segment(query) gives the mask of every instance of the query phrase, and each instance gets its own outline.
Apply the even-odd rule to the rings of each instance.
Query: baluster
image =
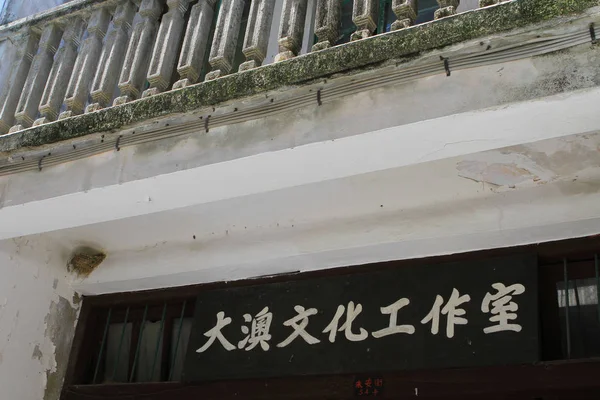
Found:
[[[279,37],[278,41],[279,47],[279,54],[277,54],[274,61],[277,62],[293,58],[299,54],[301,48],[304,31],[304,25],[306,16],[307,4],[307,0],[284,0],[282,14],[282,18],[279,29]]]
[[[318,42],[312,46],[312,51],[319,51],[334,46],[338,39],[340,22],[341,8],[340,0],[317,0],[316,14],[315,19],[315,34],[318,38]]]
[[[135,4],[129,0],[125,0],[120,2],[115,11],[113,18],[113,29],[108,33],[100,59],[92,87],[91,95],[94,102],[86,107],[86,113],[98,110],[105,107],[111,103],[115,87],[117,83],[120,73],[128,43],[128,35],[136,9]]]
[[[266,56],[274,9],[275,4],[275,0],[255,0],[251,2],[247,27],[244,40],[242,52],[248,60],[240,65],[239,71],[249,70],[261,66]]]
[[[200,76],[205,56],[212,22],[214,15],[214,7],[217,0],[200,0],[197,4],[192,7],[189,21],[185,35],[177,69],[180,79],[173,85],[173,89],[183,88],[197,82]]]
[[[417,0],[393,0],[392,5],[392,9],[398,19],[392,23],[391,28],[392,31],[401,29],[409,27],[413,24],[417,17],[418,8],[417,4]]]
[[[438,19],[456,14],[456,10],[460,4],[460,0],[437,0],[440,7],[439,9],[435,11],[434,16],[435,19]]]
[[[353,0],[352,20],[358,29],[351,35],[351,41],[354,41],[369,37],[373,34],[377,27],[378,7],[379,0]]]
[[[121,94],[122,95],[114,100],[114,105],[122,104],[137,99],[140,95],[147,76],[151,53],[153,46],[155,42],[158,29],[158,19],[162,12],[164,0],[143,0],[139,9],[139,13],[142,18],[134,27],[132,32],[118,86]]]
[[[77,50],[79,46],[84,27],[84,20],[79,17],[75,17],[67,21],[67,26],[63,35],[63,44],[56,54],[54,63],[44,90],[39,108],[41,117],[34,122],[34,126],[40,125],[48,122],[56,120],[66,92],[68,83],[77,57]]]
[[[167,0],[167,4],[169,8],[168,12],[163,16],[152,55],[148,76],[150,87],[142,93],[142,97],[152,96],[161,92],[169,88],[175,66],[177,54],[181,43],[185,20],[185,13],[189,4],[189,0]]]
[[[91,83],[98,65],[103,43],[103,39],[106,33],[110,19],[110,14],[109,10],[104,8],[93,11],[88,22],[87,31],[88,36],[83,42],[76,60],[67,88],[65,100],[66,110],[59,115],[59,119],[61,119],[81,114],[83,112],[88,96]]]
[[[217,21],[210,53],[209,62],[213,70],[206,75],[205,80],[211,80],[228,74],[232,69],[240,28],[241,21],[245,4],[244,0],[223,0]]]
[[[14,44],[17,46],[16,54],[12,64],[10,72],[8,75],[2,95],[0,98],[0,134],[6,134],[14,122],[14,116],[21,93],[29,72],[33,57],[37,50],[40,37],[39,33],[29,30],[13,37]]]
[[[38,107],[54,60],[54,55],[60,42],[63,31],[56,23],[50,23],[43,28],[40,39],[37,53],[33,59],[29,72],[18,103],[15,115],[16,124],[8,132],[18,131],[31,126],[33,123],[38,111]]]

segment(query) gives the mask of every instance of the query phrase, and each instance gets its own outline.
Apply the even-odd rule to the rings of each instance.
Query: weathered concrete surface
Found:
[[[453,72],[451,79],[440,74],[404,84],[390,85],[299,109],[294,112],[225,127],[131,147],[30,173],[0,178],[0,212],[23,209],[37,202],[54,206],[61,221],[80,226],[44,234],[68,248],[87,246],[106,249],[108,257],[88,278],[74,280],[75,288],[86,293],[135,290],[340,266],[393,259],[419,257],[599,234],[600,208],[597,101],[584,100],[592,93],[599,93],[600,77],[597,60],[600,48],[585,44],[564,52]],[[105,218],[101,224],[86,218],[98,218]],[[385,167],[376,163],[392,159]],[[80,207],[87,207],[94,212],[82,212]]]
[[[584,45],[569,51],[518,61],[454,72],[451,78],[439,75],[404,84],[392,85],[365,91],[332,101],[325,101],[321,107],[315,103],[292,112],[210,130],[207,134],[202,126],[186,135],[122,149],[75,162],[17,175],[0,177],[0,207],[7,207],[100,188],[217,163],[327,140],[334,140],[388,128],[411,124],[489,107],[503,108],[516,101],[526,101],[557,94],[600,86],[600,71],[597,67],[600,54],[600,48]],[[20,190],[24,187],[36,190]]]
[[[313,270],[397,259],[406,259],[536,243],[600,233],[600,132],[552,139],[432,161],[398,168],[232,199],[150,215],[93,225],[48,234],[70,247],[85,243],[101,243],[109,249],[110,256],[87,278],[74,280],[75,287],[85,293],[134,290],[254,277],[263,275]],[[465,166],[478,164],[490,167],[487,176],[464,178]],[[148,226],[161,226],[160,230],[151,230]],[[298,171],[287,169],[291,176]]]
[[[67,364],[79,308],[79,299],[68,284],[66,264],[68,251],[55,242],[35,236],[4,241],[0,241],[0,335],[0,387],[2,387],[2,398],[25,400],[58,400]]]
[[[216,80],[165,93],[151,98],[100,111],[94,114],[79,116],[37,127],[0,138],[0,151],[9,152],[22,147],[34,147],[95,133],[115,130],[141,121],[177,113],[184,113],[238,98],[243,98],[279,88],[300,84],[342,72],[405,57],[452,44],[539,23],[563,16],[573,15],[600,4],[600,0],[521,0],[462,14],[433,22],[335,47],[283,62],[247,71]]]
[[[482,115],[488,118],[507,110],[516,102],[569,92],[540,102],[549,105],[569,104],[569,98],[599,85],[598,49],[585,45],[566,52],[452,73],[452,79],[434,76],[402,85],[391,85],[276,116],[107,153],[37,172],[0,178],[0,207],[7,209],[52,198],[64,206],[59,217],[73,222],[75,207],[68,207],[68,195],[88,192],[91,198],[108,187],[117,195],[131,194],[132,208],[150,210],[146,216],[134,217],[133,212],[117,220],[0,242],[0,307],[0,385],[9,399],[56,400],[77,312],[77,299],[65,282],[72,279],[78,290],[90,293],[142,289],[331,267],[392,259],[422,257],[599,233],[600,181],[598,166],[599,135],[597,128],[564,137],[550,128],[532,132],[515,128],[488,139],[488,124],[467,124]],[[230,163],[237,159],[250,163],[269,153],[284,153],[269,172],[310,145],[329,149],[318,158],[308,157],[277,176],[285,184],[317,169],[322,180],[255,193],[250,190],[235,198],[230,192],[217,200],[165,211],[165,198],[152,196],[151,185],[130,189],[134,183],[147,179],[152,183],[189,169]],[[257,83],[257,90],[345,69],[325,62],[345,53],[332,49],[321,52],[329,56],[284,63],[262,75],[257,72],[241,74],[186,91],[157,96],[149,110],[139,101],[122,110],[124,121],[161,114],[159,107],[185,100],[180,110],[205,104],[199,96],[211,88],[217,90],[210,102],[252,92],[247,88],[230,88],[236,82]],[[245,188],[271,178],[269,174],[245,177],[246,170],[234,166],[224,174],[205,174],[203,179],[172,181],[167,190],[179,190],[186,182],[189,196]],[[355,146],[356,168],[351,176],[331,176],[352,154],[336,150],[332,144],[388,128],[398,128],[397,146],[370,153],[360,146]],[[86,279],[72,278],[66,273],[67,250],[83,245],[106,249],[110,257]],[[441,21],[402,36],[409,46],[387,34],[374,41],[375,57],[382,57],[381,51],[419,51],[415,42],[426,31],[443,33],[442,26],[462,23]],[[374,171],[365,168],[370,161],[397,155],[399,160],[411,160],[411,165]],[[535,21],[546,19],[530,10],[512,5],[518,26],[528,14]],[[563,122],[597,127],[598,121],[567,120],[578,108],[564,108]],[[555,115],[529,113],[515,122],[551,120]],[[577,10],[578,5],[592,2],[563,2],[549,13]],[[434,132],[448,134],[467,133],[455,140],[433,141]],[[533,142],[504,147],[504,140],[534,136]],[[463,124],[445,124],[463,113],[469,113]],[[415,133],[414,126],[427,123],[436,128]],[[103,213],[111,206],[99,201],[94,213]],[[99,126],[107,127],[109,114],[101,112]],[[472,151],[483,143],[492,151]],[[259,78],[281,78],[272,82],[261,82]],[[542,0],[519,3],[547,5]],[[81,125],[87,132],[99,127]],[[298,72],[289,79],[284,72]],[[26,222],[24,217],[9,228]]]
[[[129,171],[128,182],[107,184],[82,192],[0,209],[0,217],[12,231],[23,228],[53,231],[47,234],[68,248],[86,246],[105,249],[109,257],[86,279],[75,283],[85,293],[136,290],[218,280],[238,279],[299,269],[308,270],[394,259],[420,257],[596,234],[600,226],[599,170],[594,149],[600,145],[597,112],[600,90],[595,88],[530,101],[452,115],[305,145],[290,145],[284,150],[266,152],[264,144],[258,154],[171,173],[161,173],[171,163],[193,163],[198,157],[192,137],[186,142],[147,146],[147,153],[126,149],[35,173],[38,180],[46,179],[46,186],[26,184],[22,173],[9,183],[8,192],[30,187],[28,196],[41,196],[47,190],[60,190],[71,180],[84,185],[112,171]],[[217,131],[210,153],[225,158],[237,148],[256,151],[248,141],[225,141]],[[493,185],[478,177],[462,177],[463,166],[476,164],[493,167],[496,181]],[[326,130],[353,112],[342,108]],[[303,124],[322,118],[313,112],[308,119],[292,118]],[[46,215],[38,221],[25,221],[25,215]],[[446,98],[438,99],[440,106],[453,98],[449,92]],[[144,173],[153,174],[147,179],[134,179]],[[422,83],[442,84],[434,79]],[[161,157],[162,165],[151,164]],[[373,99],[361,98],[365,105]],[[508,180],[522,175],[518,182]]]

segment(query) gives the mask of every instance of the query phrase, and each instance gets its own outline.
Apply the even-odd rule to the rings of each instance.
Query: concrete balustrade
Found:
[[[316,0],[315,12],[309,11],[309,0],[114,0],[99,1],[75,0],[72,6],[61,6],[53,10],[0,27],[0,38],[9,36],[18,49],[7,62],[11,65],[6,81],[0,83],[0,134],[17,131],[140,99],[166,91],[183,88],[200,82],[259,67],[266,61],[270,41],[280,48],[273,61],[278,62],[297,57],[304,47],[317,52],[339,44],[342,23],[341,0]],[[350,37],[351,41],[363,39],[378,33],[377,26],[381,12],[378,0],[354,0],[351,19],[356,28]],[[391,8],[397,19],[391,26],[392,30],[406,28],[414,23],[418,15],[417,0],[392,0]],[[434,16],[440,18],[455,14],[460,0],[438,0],[439,7]],[[315,43],[303,43],[308,18],[314,19]],[[496,4],[504,0],[479,0],[480,7]],[[273,22],[279,26],[277,38],[271,36]],[[281,10],[279,21],[273,20],[279,6]],[[276,7],[278,1],[284,3]]]

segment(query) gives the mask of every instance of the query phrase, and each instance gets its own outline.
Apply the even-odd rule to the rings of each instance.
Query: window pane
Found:
[[[435,11],[439,8],[439,6],[436,0],[420,0],[418,3],[418,12],[415,24],[419,24],[433,20]],[[397,20],[396,16],[391,8],[392,2],[391,0],[380,1],[380,14],[378,32],[383,23],[383,32],[390,32],[392,23]]]
[[[351,34],[356,30],[356,27],[352,21],[353,0],[342,0],[341,5],[341,18],[340,35],[336,44],[341,44],[346,43],[350,41]]]
[[[162,350],[162,343],[161,320],[153,322],[145,321],[143,332],[139,346],[139,351],[135,375],[136,382],[160,382]]]
[[[170,363],[171,375],[171,381],[181,381],[183,366],[192,325],[192,318],[184,318],[182,324],[180,319],[178,318],[174,320],[171,338],[171,359]],[[181,324],[181,333],[178,331]]]
[[[104,383],[113,382],[124,382],[128,381],[128,375],[132,328],[132,324],[128,322],[125,326],[123,323],[110,324],[107,337],[104,379]],[[122,341],[119,353],[119,346],[122,336]],[[118,363],[115,369],[116,362]]]
[[[600,327],[598,305],[598,295],[595,278],[571,280],[568,285],[568,293],[569,329],[571,349],[571,358],[583,358],[595,356],[600,356]],[[567,299],[564,282],[558,282],[557,285],[558,308],[561,325],[562,347],[563,356],[567,359],[567,327],[566,323],[567,313],[566,311]]]
[[[437,9],[439,9],[439,6],[436,0],[422,0],[418,2],[419,4],[417,20],[416,19],[415,24],[418,24],[430,21],[434,19],[434,14]]]

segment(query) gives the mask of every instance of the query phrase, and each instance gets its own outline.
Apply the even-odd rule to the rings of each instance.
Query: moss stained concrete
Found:
[[[336,74],[376,65],[387,61],[413,57],[420,53],[488,35],[500,33],[560,17],[581,13],[592,7],[600,6],[600,0],[516,0],[446,18],[330,48],[282,62],[226,76],[219,79],[164,93],[129,103],[27,129],[16,133],[0,136],[0,152],[8,153],[24,147],[32,148],[101,132],[112,132],[143,121],[179,113],[184,113],[215,105],[234,99],[248,97],[288,86],[299,85]]]

